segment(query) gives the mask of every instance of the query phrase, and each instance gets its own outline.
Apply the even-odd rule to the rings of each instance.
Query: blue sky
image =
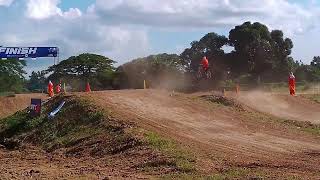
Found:
[[[72,8],[76,7],[83,11],[87,11],[85,10],[91,5],[95,3],[95,0],[65,0],[60,3],[62,4],[59,4],[59,8],[60,6],[62,10],[66,11],[70,8]]]
[[[292,56],[297,60],[309,63],[313,56],[320,55],[317,43],[320,39],[318,35],[320,31],[320,4],[318,0],[249,0],[245,1],[239,0],[169,0],[0,0],[0,17],[6,17],[0,20],[2,32],[0,36],[1,45],[6,46],[59,46],[61,53],[61,59],[84,52],[98,53],[109,57],[117,61],[119,65],[135,58],[157,53],[181,53],[184,48],[188,47],[191,41],[198,40],[208,32],[214,32],[227,36],[231,28],[246,21],[258,21],[264,23],[271,29],[280,29],[284,31],[285,35],[293,40],[294,46]],[[44,69],[53,63],[52,59],[43,58],[35,60],[28,60],[27,72]]]

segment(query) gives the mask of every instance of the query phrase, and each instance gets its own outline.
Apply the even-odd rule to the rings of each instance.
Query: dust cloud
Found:
[[[320,124],[320,105],[312,102],[311,101],[298,96],[295,97],[287,95],[274,94],[260,91],[251,91],[247,92],[243,92],[238,98],[241,103],[261,112],[273,115],[280,118],[291,120],[304,121],[308,121],[315,124]]]

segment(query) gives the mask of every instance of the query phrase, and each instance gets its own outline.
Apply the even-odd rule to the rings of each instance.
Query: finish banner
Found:
[[[29,58],[48,57],[57,57],[58,55],[58,48],[56,47],[0,47],[0,58]]]

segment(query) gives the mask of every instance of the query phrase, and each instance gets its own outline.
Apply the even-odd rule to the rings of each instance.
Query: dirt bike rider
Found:
[[[203,72],[206,74],[209,68],[209,62],[206,56],[205,55],[202,59],[201,63]]]
[[[203,56],[203,57],[200,64],[199,65],[198,76],[197,74],[198,78],[206,77],[204,78],[206,79],[210,79],[211,77],[211,73],[209,69],[209,62],[206,56]]]

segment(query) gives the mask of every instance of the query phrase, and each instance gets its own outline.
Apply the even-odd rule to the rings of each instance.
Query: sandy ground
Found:
[[[40,98],[45,99],[48,97],[44,94],[19,94],[15,96],[17,97],[0,97],[0,118],[2,118],[11,115],[17,111],[21,110],[28,107],[29,106],[31,102],[31,98]]]
[[[134,168],[130,167],[135,164],[136,159],[142,159],[134,152],[129,152],[126,154],[114,156],[101,157],[66,157],[63,151],[59,151],[54,153],[47,153],[37,147],[27,146],[18,150],[10,151],[0,148],[0,179],[149,179],[150,176],[137,172]]]
[[[78,93],[77,95],[90,98],[98,105],[112,113],[115,118],[135,123],[140,127],[157,132],[167,137],[174,139],[190,148],[203,158],[214,163],[203,164],[209,169],[216,169],[220,164],[248,168],[261,168],[273,174],[293,175],[298,174],[304,177],[320,178],[320,136],[313,135],[276,123],[263,120],[264,114],[239,110],[234,108],[210,103],[198,98],[198,94],[176,94],[171,97],[169,92],[152,90],[124,90],[122,91],[110,91],[86,93]],[[78,178],[83,176],[98,178],[104,177],[109,174],[113,175],[115,170],[104,164],[102,160],[87,159],[87,160],[68,159],[55,154],[56,160],[43,152],[35,149],[34,153],[40,155],[33,157],[33,151],[29,152],[18,151],[10,152],[0,149],[0,171],[8,175],[7,178],[13,177],[17,178],[35,176],[39,178],[58,177],[71,177]],[[308,120],[319,124],[319,105],[299,97],[291,97],[283,95],[274,95],[261,97],[260,93],[241,94],[238,101],[249,107],[265,113],[289,119]],[[20,109],[29,104],[30,98],[18,95],[15,99],[7,100],[0,100],[1,112],[1,116],[10,114],[9,110],[3,111],[4,105],[10,103],[15,105],[9,109]],[[131,172],[124,170],[123,174],[130,177]],[[145,177],[138,175],[133,178]],[[292,114],[289,107],[293,107]],[[63,176],[66,172],[69,176]]]
[[[308,121],[315,124],[320,124],[320,105],[317,103],[298,96],[294,97],[286,95],[280,95],[260,92],[256,91],[257,92],[242,92],[238,100],[242,103],[247,105],[252,108],[256,110],[282,118],[287,119],[301,121]]]
[[[214,107],[205,102],[198,100],[191,95],[180,94],[176,96],[170,96],[169,92],[161,91],[127,90],[129,91],[119,91],[97,92],[88,95],[101,106],[112,110],[114,114],[120,118],[136,122],[141,126],[150,129],[155,130],[170,137],[174,137],[179,140],[189,144],[195,143],[198,148],[211,154],[218,154],[223,156],[227,159],[240,166],[253,163],[257,163],[261,166],[272,168],[283,167],[293,171],[320,172],[320,167],[318,163],[320,159],[320,138],[313,136],[294,129],[288,129],[279,125],[261,121],[255,117],[248,118],[247,112],[236,111],[232,108],[224,107]],[[302,102],[300,107],[313,111],[306,105],[315,106],[310,102]],[[288,103],[299,103],[299,100],[292,100]],[[279,99],[286,99],[286,97],[282,97]]]

